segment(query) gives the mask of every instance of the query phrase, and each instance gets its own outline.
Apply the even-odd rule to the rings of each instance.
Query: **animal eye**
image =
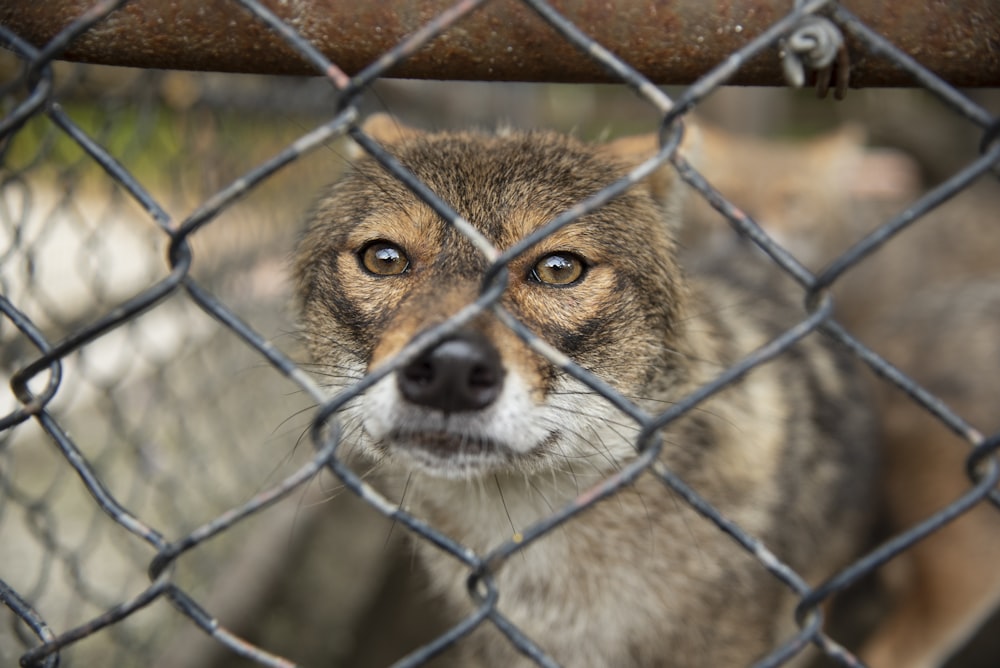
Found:
[[[369,273],[380,276],[393,276],[403,274],[409,267],[409,259],[403,249],[399,246],[387,241],[378,240],[369,243],[363,247],[359,254],[363,266]]]
[[[554,286],[568,286],[580,280],[584,273],[586,266],[582,258],[572,253],[557,252],[543,256],[532,268],[530,277],[537,282]]]

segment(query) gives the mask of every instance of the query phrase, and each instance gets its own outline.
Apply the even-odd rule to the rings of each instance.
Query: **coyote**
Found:
[[[297,290],[308,348],[334,390],[349,388],[367,373],[393,363],[394,369],[344,408],[339,418],[347,447],[406,481],[405,504],[419,518],[481,555],[581,496],[637,457],[642,441],[636,424],[602,396],[539,354],[489,308],[435,343],[397,360],[400,350],[477,299],[489,261],[478,248],[369,157],[358,157],[350,171],[321,196],[295,257]],[[749,665],[791,637],[797,597],[752,555],[681,500],[654,474],[646,473],[627,489],[595,505],[524,548],[493,573],[500,613],[561,665],[580,667],[667,666],[677,668]],[[668,164],[645,181],[531,246],[506,266],[506,288],[497,306],[651,416],[660,413],[805,317],[776,270],[748,252],[728,261],[687,263],[677,243],[684,188]],[[662,428],[658,466],[668,469],[814,585],[851,559],[867,536],[877,464],[876,430],[864,383],[842,351],[815,332]],[[501,251],[623,175],[658,148],[656,137],[634,137],[593,145],[552,132],[422,132],[377,115],[362,127]],[[457,618],[472,612],[465,564],[420,540],[416,546],[433,585]],[[460,665],[505,666],[534,665],[488,620],[459,642]]]

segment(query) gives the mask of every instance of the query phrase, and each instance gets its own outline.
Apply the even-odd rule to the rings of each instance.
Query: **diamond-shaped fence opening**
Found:
[[[0,406],[0,660],[29,666],[385,665],[448,661],[452,646],[477,625],[493,625],[537,665],[551,665],[545,641],[500,615],[491,573],[602,499],[622,493],[637,476],[653,474],[670,494],[728,535],[800,599],[799,617],[761,665],[781,665],[811,644],[839,665],[853,665],[857,628],[886,613],[870,600],[843,633],[819,631],[824,602],[891,569],[929,533],[970,526],[952,537],[957,547],[994,554],[999,535],[995,429],[1000,298],[997,267],[1000,144],[990,92],[966,94],[924,68],[836,2],[798,3],[713,37],[690,25],[693,46],[716,40],[732,46],[669,95],[638,72],[650,64],[620,59],[544,2],[513,3],[563,52],[586,54],[565,79],[603,78],[626,86],[458,85],[379,82],[380,77],[435,66],[429,50],[461,35],[484,2],[460,2],[440,9],[400,41],[375,29],[376,57],[343,65],[328,60],[313,25],[277,17],[266,6],[247,0],[231,7],[247,30],[236,39],[269,39],[326,77],[308,80],[71,65],[53,60],[70,48],[96,48],[90,39],[138,4],[98,3],[41,43],[30,43],[13,28],[0,24],[0,157],[0,364],[5,388]],[[508,314],[504,323],[625,413],[642,454],[591,493],[483,554],[472,552],[367,483],[368,471],[345,455],[334,410],[363,391],[371,377],[330,396],[304,354],[290,300],[288,262],[311,200],[348,162],[347,135],[491,257],[495,276],[517,252],[486,248],[454,210],[359,128],[368,111],[382,107],[434,127],[496,120],[562,126],[596,137],[608,131],[662,131],[660,154],[542,228],[548,234],[603,203],[668,161],[693,189],[684,243],[708,256],[723,252],[771,258],[773,279],[795,281],[807,310],[783,334],[668,411],[652,416],[546,345]],[[823,584],[807,583],[769,547],[724,517],[687,482],[660,464],[644,436],[819,331],[837,340],[878,375],[885,413],[902,439],[940,432],[941,449],[926,454],[961,481],[914,509],[910,521]],[[874,137],[907,150],[870,150],[855,129],[829,137],[808,150],[731,137],[725,155],[699,173],[675,147],[691,112],[725,121],[767,115],[771,131],[839,113],[865,121]],[[418,604],[422,585],[404,538],[434,542],[468,566],[476,612],[456,622]],[[737,94],[723,85],[783,67],[790,77],[831,75],[828,87],[842,94],[843,76],[902,77],[915,91],[851,91],[843,113],[796,96]],[[857,62],[837,61],[834,68],[789,55],[805,22],[822,14]],[[494,32],[474,66],[537,66],[537,44],[496,48]],[[997,651],[982,634],[954,665],[991,666]],[[475,309],[492,309],[504,286],[487,280]],[[281,71],[277,49],[261,56],[259,71]],[[1000,31],[986,11],[986,41]],[[912,341],[932,321],[941,327]]]

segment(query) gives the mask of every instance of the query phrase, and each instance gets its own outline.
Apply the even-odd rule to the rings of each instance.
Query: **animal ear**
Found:
[[[418,137],[424,134],[421,130],[408,126],[386,113],[379,112],[370,115],[361,126],[361,130],[366,134],[372,137],[382,145],[390,146],[411,139]],[[362,148],[352,141],[349,145],[349,156],[352,160],[367,155]]]
[[[362,125],[361,129],[380,143],[389,145],[415,138],[423,134],[421,130],[408,126],[386,113],[379,112],[369,116]]]
[[[602,145],[601,150],[630,166],[635,166],[652,157],[660,150],[659,136],[655,133],[622,137]],[[668,163],[664,163],[651,174],[644,182],[655,200],[666,204],[676,198],[682,189],[675,169]],[[701,137],[700,130],[686,118],[684,135],[678,150],[687,161],[697,163],[700,152]]]

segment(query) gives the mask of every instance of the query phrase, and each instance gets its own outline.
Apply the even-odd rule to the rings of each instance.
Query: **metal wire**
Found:
[[[21,655],[22,666],[56,666],[64,649],[119,625],[161,598],[223,647],[262,666],[294,665],[226,628],[175,576],[179,558],[244,524],[280,500],[306,487],[323,469],[331,471],[356,496],[405,531],[447,553],[469,570],[468,589],[476,611],[440,636],[399,661],[396,666],[421,666],[481,625],[492,624],[524,655],[542,667],[557,665],[544,649],[497,610],[499,591],[492,575],[509,559],[597,503],[614,496],[641,476],[650,474],[754,558],[799,598],[796,620],[801,630],[756,665],[781,666],[811,644],[842,665],[858,665],[856,656],[823,633],[821,604],[987,499],[999,506],[997,451],[1000,435],[984,438],[965,419],[850,334],[836,322],[829,290],[840,278],[905,229],[1000,164],[999,120],[882,38],[834,1],[797,2],[787,15],[672,100],[637,71],[583,33],[543,0],[524,2],[565,39],[630,88],[662,117],[661,150],[624,177],[573,207],[502,253],[465,219],[358,127],[360,100],[374,82],[483,5],[486,0],[461,0],[352,78],[256,0],[238,2],[331,81],[339,99],[332,118],[203,201],[188,217],[176,223],[147,187],[55,100],[53,60],[74,37],[92,28],[124,2],[100,2],[46,44],[36,49],[0,25],[0,43],[24,59],[24,71],[6,91],[10,99],[0,123],[0,147],[6,144],[33,119],[44,118],[111,178],[148,218],[168,249],[164,277],[59,336],[49,334],[17,307],[15,298],[0,294],[0,314],[32,347],[9,381],[18,405],[0,419],[0,436],[33,422],[56,444],[59,456],[101,512],[145,544],[149,583],[139,593],[73,627],[58,630],[34,609],[31,600],[0,579],[0,601],[14,614],[36,643]],[[657,432],[664,426],[817,330],[839,341],[888,382],[899,387],[969,445],[969,488],[946,508],[869,553],[818,587],[811,587],[762,542],[726,517],[657,459],[663,444]],[[466,236],[490,263],[477,299],[451,319],[418,337],[388,364],[330,398],[307,372],[211,292],[191,271],[196,265],[189,240],[242,198],[331,139],[347,134],[456,230]],[[957,113],[984,130],[982,155],[836,258],[815,276],[746,214],[736,208],[678,153],[685,115],[753,58],[770,50],[821,15],[824,27],[849,35],[866,53],[890,59]],[[507,285],[507,263],[552,233],[608,202],[667,162],[744,236],[801,286],[806,309],[800,322],[667,410],[652,416],[533,333],[499,304]],[[609,401],[638,426],[637,458],[569,504],[482,555],[459,543],[381,494],[347,463],[344,427],[336,420],[339,409],[427,347],[488,309],[538,353]],[[278,482],[172,540],[107,486],[93,457],[82,450],[53,407],[65,385],[63,367],[79,351],[162,306],[179,293],[186,293],[195,305],[318,405],[311,417],[312,457]],[[808,66],[827,67],[834,57],[829,53]],[[793,61],[797,82],[805,80],[801,62]]]

